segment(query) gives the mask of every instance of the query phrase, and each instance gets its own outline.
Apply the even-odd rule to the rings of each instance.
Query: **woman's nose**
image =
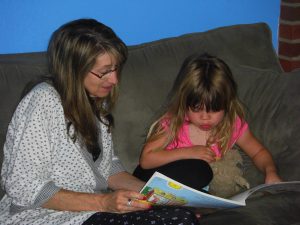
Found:
[[[109,73],[108,80],[111,84],[115,84],[114,85],[118,83],[118,75],[117,71],[113,71],[113,73],[112,71],[110,75]]]

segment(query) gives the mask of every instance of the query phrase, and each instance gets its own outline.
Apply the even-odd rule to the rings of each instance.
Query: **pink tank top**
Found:
[[[189,132],[189,122],[185,121],[181,129],[179,130],[178,139],[171,142],[166,148],[167,150],[171,150],[175,148],[190,147],[194,146],[190,139]],[[231,137],[229,144],[229,148],[230,148],[235,144],[239,137],[241,137],[248,128],[248,124],[246,122],[242,122],[242,120],[238,117],[235,122],[234,125],[234,130]],[[218,145],[217,144],[213,144],[211,148],[215,152],[217,157],[221,156]],[[162,122],[163,128],[164,126],[166,130],[170,126],[167,124],[169,124],[167,120],[166,120]]]

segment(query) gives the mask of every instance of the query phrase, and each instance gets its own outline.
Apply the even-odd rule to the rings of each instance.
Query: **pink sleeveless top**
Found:
[[[185,121],[181,129],[179,130],[178,139],[171,142],[166,148],[167,150],[171,150],[175,148],[190,147],[194,146],[190,139],[189,132],[189,122]],[[235,122],[234,125],[234,130],[231,137],[229,144],[229,148],[230,148],[235,144],[239,137],[241,137],[248,128],[248,124],[244,121],[244,122],[238,117]],[[215,144],[211,147],[214,152],[215,152],[217,157],[221,156],[218,145],[216,144]],[[162,126],[166,129],[168,129],[169,125],[168,121],[166,120],[162,122]]]

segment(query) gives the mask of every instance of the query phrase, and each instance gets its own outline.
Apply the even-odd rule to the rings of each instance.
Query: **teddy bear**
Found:
[[[238,149],[232,148],[227,151],[224,155],[214,162],[210,164],[213,172],[213,178],[209,185],[209,193],[216,196],[224,198],[228,198],[236,194],[241,192],[246,189],[251,188],[248,182],[243,176],[243,172],[241,168],[243,161]]]

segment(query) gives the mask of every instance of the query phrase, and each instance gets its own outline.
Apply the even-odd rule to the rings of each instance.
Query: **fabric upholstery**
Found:
[[[298,130],[300,126],[300,70],[292,73],[283,73],[272,45],[270,28],[264,22],[256,24],[246,24],[224,27],[202,32],[187,34],[177,37],[163,39],[134,46],[129,46],[129,57],[123,72],[120,85],[120,94],[117,106],[114,111],[115,125],[113,132],[114,147],[126,168],[131,173],[136,166],[149,125],[165,100],[184,58],[189,55],[196,52],[206,52],[219,57],[226,61],[232,70],[238,85],[239,95],[241,99],[247,107],[247,116],[250,127],[256,136],[271,152],[278,166],[280,175],[286,180],[300,180],[300,150],[300,134]],[[0,55],[0,161],[3,155],[2,151],[8,124],[21,96],[22,91],[28,81],[36,77],[47,73],[45,52],[35,53]],[[300,221],[299,214],[299,193],[282,193],[275,195],[253,198],[247,200],[247,206],[236,209],[226,210],[205,216],[201,220],[201,224],[224,224],[224,220],[229,224],[295,224]],[[252,186],[263,182],[263,178],[255,168],[248,157],[243,154],[245,174]],[[1,198],[4,191],[0,191]]]
[[[235,225],[276,225],[298,225],[300,221],[299,211],[300,209],[300,192],[286,192],[273,195],[260,195],[254,196],[246,201],[247,205],[248,206],[235,209],[223,210],[216,212],[212,214],[204,215],[200,222],[201,225],[222,225],[226,224]]]
[[[239,95],[242,101],[246,106],[250,128],[255,135],[271,152],[278,167],[280,175],[286,180],[300,180],[300,174],[296,172],[300,170],[300,164],[294,159],[300,156],[300,151],[296,151],[295,148],[300,139],[300,135],[296,130],[300,125],[300,120],[299,116],[300,108],[297,100],[300,96],[300,71],[288,74],[279,73],[271,70],[264,70],[242,66],[237,66],[232,69],[239,88]],[[250,159],[244,155],[245,161],[244,163],[247,177],[253,186],[263,182],[262,174],[255,169]]]

